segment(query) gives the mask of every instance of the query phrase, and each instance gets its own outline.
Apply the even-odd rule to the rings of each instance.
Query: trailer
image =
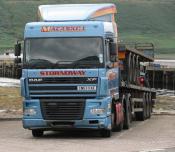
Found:
[[[143,63],[149,63],[154,61],[154,45],[150,43],[134,43],[131,48],[131,44],[125,44],[119,45],[119,50],[118,48],[119,56],[119,60],[123,62],[123,66],[121,69],[121,74],[120,93],[120,97],[119,99],[123,102],[125,107],[124,108],[125,110],[128,109],[128,115],[126,112],[125,119],[125,120],[130,119],[128,123],[126,120],[124,127],[128,129],[130,127],[130,123],[133,119],[134,118],[136,120],[140,120],[144,121],[146,119],[151,117],[152,109],[155,102],[156,96],[156,92],[154,88],[150,88],[150,85],[147,71],[146,70],[146,65],[145,67]],[[139,50],[138,48],[139,45]]]
[[[40,5],[38,11],[38,22],[26,23],[24,35],[23,66],[21,81],[21,92],[24,99],[23,106],[24,110],[23,119],[23,128],[32,130],[33,137],[39,137],[43,135],[44,131],[51,130],[84,129],[98,130],[103,137],[110,137],[112,131],[117,131],[129,128],[132,120],[144,120],[151,117],[152,108],[154,103],[155,95],[155,90],[149,86],[145,64],[145,62],[153,62],[154,58],[154,46],[150,44],[135,44],[133,48],[128,44],[123,44],[119,43],[117,28],[115,17],[117,10],[115,4],[75,4],[53,5]],[[21,43],[15,45],[15,53],[18,57],[21,52]]]

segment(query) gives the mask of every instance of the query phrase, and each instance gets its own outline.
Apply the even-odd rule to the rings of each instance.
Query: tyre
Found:
[[[44,131],[42,130],[32,130],[32,133],[33,137],[42,137],[44,133]]]
[[[123,121],[118,125],[116,127],[116,131],[120,132],[121,131],[123,130],[124,122]]]
[[[124,121],[123,128],[125,129],[129,129],[130,128],[131,120],[132,119],[131,116],[131,112],[130,99],[129,101],[130,97],[131,96],[127,95],[124,103]]]
[[[113,111],[111,119],[112,125],[112,131],[114,132],[118,132],[122,130],[123,128],[123,121],[118,124],[117,125],[118,122],[117,117],[119,114],[118,112],[117,114],[116,105],[115,103],[113,106]],[[123,105],[121,108],[122,108],[121,111],[122,113],[123,111],[123,107],[122,109]]]
[[[151,118],[152,108],[152,104],[151,93],[149,93],[149,118]]]
[[[147,118],[150,118],[150,113],[151,115],[150,111],[150,107],[151,109],[150,104],[150,102],[149,93],[147,93]]]
[[[145,119],[149,117],[148,116],[149,111],[147,110],[149,110],[148,107],[149,107],[148,103],[147,92],[145,95]]]
[[[116,116],[116,112],[113,112],[111,116],[112,127],[112,131],[115,131],[113,132],[117,131],[116,118],[115,114]]]
[[[143,97],[142,108],[143,108],[142,112],[136,112],[135,114],[136,120],[143,121],[145,120],[146,116],[146,105],[145,94],[144,92]]]
[[[102,137],[107,138],[111,137],[111,131],[112,130],[104,129],[100,131]]]

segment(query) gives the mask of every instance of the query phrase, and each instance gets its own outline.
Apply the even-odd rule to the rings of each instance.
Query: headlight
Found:
[[[97,109],[94,108],[90,110],[91,114],[92,114],[96,115],[94,114],[98,115],[99,114],[100,115],[105,113],[105,109],[101,108],[95,108]]]
[[[24,110],[24,115],[28,116],[32,116],[37,114],[37,113],[36,109],[32,108],[28,108]]]

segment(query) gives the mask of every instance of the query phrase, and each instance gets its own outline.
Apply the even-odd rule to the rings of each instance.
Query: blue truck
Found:
[[[32,130],[33,137],[39,137],[43,135],[45,131],[53,130],[86,129],[90,129],[97,130],[104,137],[111,137],[111,131],[118,131],[129,128],[132,120],[143,120],[150,118],[155,97],[155,93],[154,89],[150,88],[148,80],[146,76],[146,70],[141,70],[145,62],[153,62],[153,57],[143,52],[153,52],[153,47],[148,47],[143,49],[139,46],[130,47],[130,45],[119,43],[117,25],[115,21],[116,7],[114,4],[65,4],[63,5],[41,5],[38,9],[38,21],[26,24],[24,32],[24,44],[22,64],[21,93],[24,98],[23,105],[23,128]],[[21,43],[15,44],[15,55],[18,57],[21,53]]]

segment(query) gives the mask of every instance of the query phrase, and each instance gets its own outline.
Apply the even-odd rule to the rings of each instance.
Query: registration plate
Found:
[[[90,91],[95,91],[96,90],[96,86],[77,86],[77,90],[81,90]]]

